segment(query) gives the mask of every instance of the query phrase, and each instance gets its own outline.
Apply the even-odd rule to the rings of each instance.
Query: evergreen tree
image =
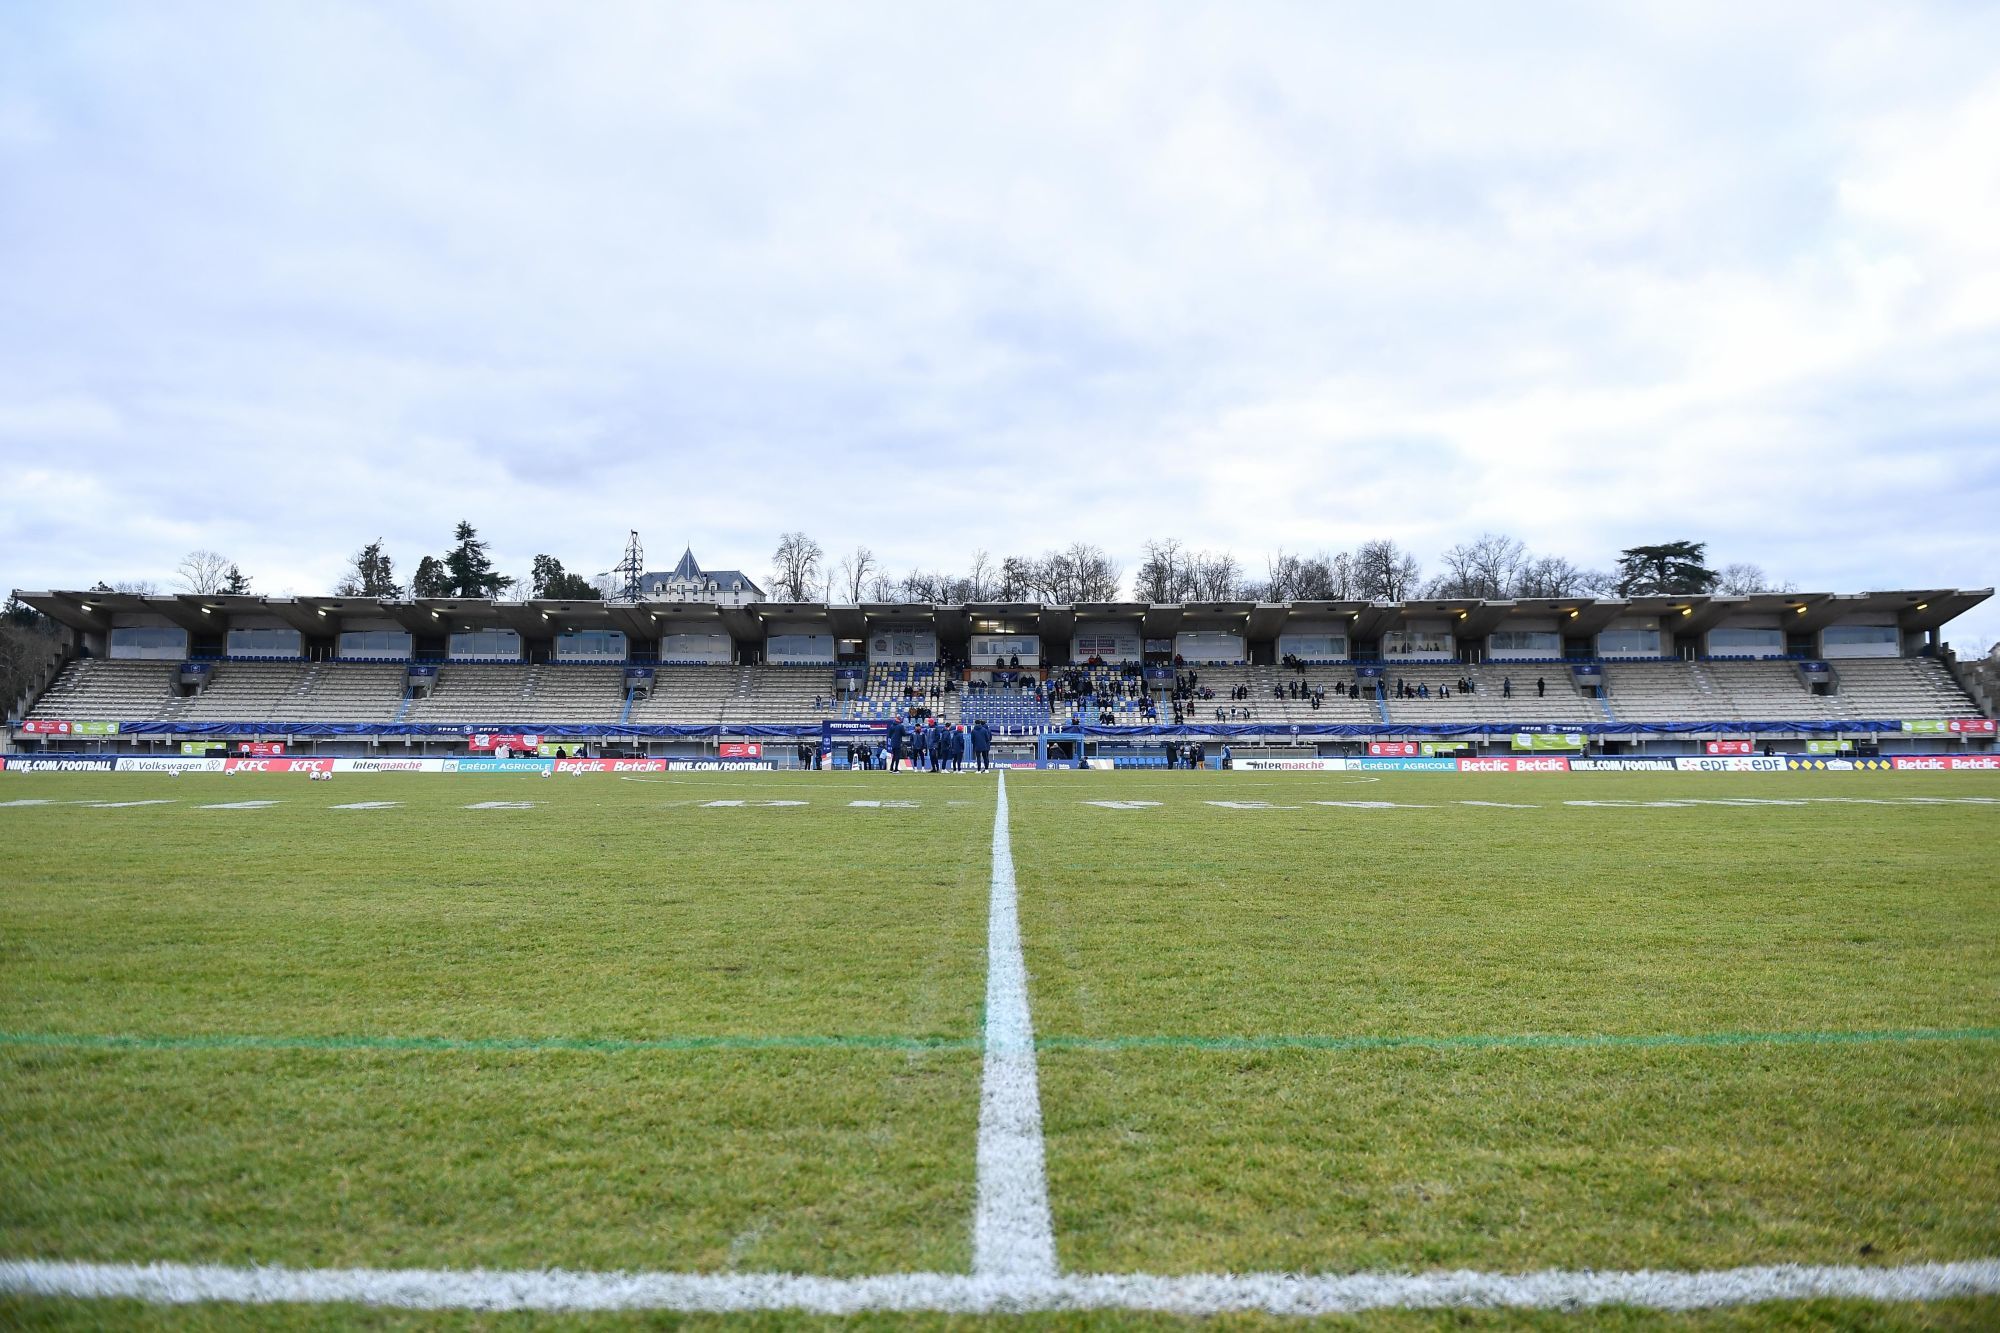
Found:
[[[1698,595],[1712,591],[1722,576],[1705,566],[1705,543],[1681,541],[1629,548],[1620,552],[1617,592],[1620,596],[1651,595]]]
[[[557,558],[539,553],[534,559],[531,571],[532,596],[538,599],[567,600],[601,600],[602,592],[583,576],[567,572]]]
[[[223,594],[232,595],[247,594],[251,592],[251,580],[243,574],[237,564],[231,563],[226,571],[223,585],[220,590]]]
[[[414,597],[425,598],[449,597],[453,595],[450,575],[443,562],[432,556],[427,555],[420,560],[412,581],[412,593]]]
[[[352,555],[350,568],[336,588],[337,595],[385,598],[398,598],[402,596],[402,587],[395,581],[392,558],[383,551],[383,541],[379,538]]]
[[[485,545],[478,537],[470,522],[460,521],[455,530],[456,546],[445,556],[443,562],[450,589],[448,596],[474,598],[492,597],[512,586],[516,580],[495,571]]]

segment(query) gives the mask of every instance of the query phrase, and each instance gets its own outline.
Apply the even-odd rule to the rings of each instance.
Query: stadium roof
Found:
[[[159,617],[196,633],[244,617],[274,618],[311,636],[334,634],[345,622],[389,620],[416,634],[507,627],[529,638],[582,629],[619,629],[638,639],[670,632],[726,631],[736,640],[761,640],[774,622],[824,624],[836,638],[861,638],[872,626],[900,622],[928,624],[951,639],[974,631],[1030,633],[1065,641],[1081,623],[1139,622],[1146,637],[1165,638],[1180,630],[1239,629],[1253,640],[1268,640],[1293,623],[1345,621],[1361,641],[1414,621],[1452,620],[1459,638],[1482,637],[1513,623],[1567,619],[1566,633],[1592,636],[1620,617],[1681,617],[1676,633],[1700,633],[1738,615],[1788,615],[1785,625],[1802,633],[1861,618],[1915,632],[1934,631],[1992,596],[1991,588],[1829,593],[1523,599],[1154,604],[1114,602],[1063,605],[987,602],[953,605],[874,603],[856,605],[762,602],[739,606],[648,600],[628,604],[589,600],[387,599],[336,596],[176,595],[152,596],[90,591],[17,591],[14,597],[68,628],[101,633],[125,617]]]

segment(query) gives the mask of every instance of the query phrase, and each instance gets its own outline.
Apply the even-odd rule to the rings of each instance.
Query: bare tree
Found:
[[[1409,599],[1416,591],[1421,575],[1421,568],[1414,556],[1402,550],[1391,539],[1377,539],[1363,543],[1351,556],[1356,595],[1373,600],[1401,601]]]
[[[1719,580],[1714,591],[1726,595],[1745,595],[1770,592],[1785,593],[1795,591],[1795,586],[1789,582],[1780,584],[1772,580],[1760,566],[1746,561],[1724,565],[1718,572]]]
[[[850,603],[858,604],[872,576],[877,572],[878,563],[872,551],[864,545],[857,545],[853,551],[842,558],[839,567],[840,585]]]
[[[1485,533],[1472,542],[1462,542],[1445,551],[1441,557],[1444,569],[1427,587],[1425,595],[1436,598],[1460,598],[1504,599],[1515,595],[1522,571],[1529,562],[1528,554],[1522,542],[1502,534]]]
[[[824,552],[818,543],[801,531],[783,533],[773,557],[773,595],[777,601],[802,602],[810,600],[820,586]]]
[[[1545,556],[1531,560],[1522,568],[1514,593],[1519,598],[1558,598],[1601,595],[1610,592],[1615,581],[1608,573],[1583,569],[1561,556]]]
[[[1027,557],[1007,556],[1001,561],[997,578],[996,599],[1003,601],[1018,601],[1027,597],[1032,590],[1033,559]]]
[[[1069,567],[1075,582],[1076,594],[1075,601],[1110,601],[1118,598],[1123,570],[1098,547],[1082,542],[1072,544],[1062,555]]]
[[[1052,553],[1039,557],[1028,558],[1021,563],[1022,588],[1028,599],[1048,603],[1060,603],[1074,600],[1073,581],[1067,577],[1068,566],[1059,555]]]
[[[1134,596],[1139,600],[1151,603],[1176,603],[1185,599],[1186,554],[1178,540],[1170,538],[1146,542],[1145,557],[1135,574]]]
[[[900,600],[911,603],[936,605],[949,602],[952,580],[941,572],[913,569],[904,575],[895,587]]]
[[[1216,602],[1235,600],[1243,594],[1243,581],[1240,567],[1234,555],[1228,552],[1197,552],[1189,562],[1189,589],[1191,600]]]
[[[882,603],[892,601],[895,595],[896,583],[885,571],[877,570],[870,578],[867,592],[871,601]]]
[[[975,551],[963,589],[963,601],[986,601],[992,597],[995,573],[989,554],[983,549]]]
[[[176,578],[185,592],[198,595],[220,593],[226,585],[232,561],[221,554],[204,549],[197,549],[184,556],[176,568]]]

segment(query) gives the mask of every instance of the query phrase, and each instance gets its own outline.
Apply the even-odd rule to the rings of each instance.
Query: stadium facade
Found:
[[[1308,754],[1494,752],[1563,745],[1603,754],[1753,753],[1988,753],[1997,701],[1942,641],[1941,630],[1992,590],[1381,602],[840,605],[771,602],[733,571],[718,585],[687,556],[668,581],[700,595],[621,602],[20,592],[17,597],[61,626],[61,656],[8,720],[15,749],[149,755],[202,745],[288,745],[295,754],[465,754],[469,741],[495,732],[642,756],[714,755],[722,745],[866,733],[913,712],[956,723],[985,719],[1006,747],[1133,758],[1187,738]]]

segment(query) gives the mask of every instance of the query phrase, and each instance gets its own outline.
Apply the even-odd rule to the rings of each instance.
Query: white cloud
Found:
[[[383,535],[407,569],[471,516],[513,571],[547,548],[575,567],[607,567],[630,528],[719,564],[761,570],[778,530],[805,526],[835,550],[864,539],[899,567],[1092,538],[1132,559],[1144,538],[1169,532],[1244,557],[1392,534],[1425,554],[1490,528],[1601,566],[1626,542],[1687,534],[1808,586],[1995,582],[2000,402],[1989,371],[2000,342],[2000,86],[1990,70],[2000,12],[1953,6],[1660,5],[1554,13],[1265,6],[840,7],[480,4],[331,9],[99,7],[37,11],[0,58],[0,454],[14,471],[50,459],[99,486],[100,513],[15,508],[2,545],[15,582],[81,583],[97,576],[113,511],[123,575],[169,571],[186,543],[224,549],[269,588],[324,586],[361,542]]]

